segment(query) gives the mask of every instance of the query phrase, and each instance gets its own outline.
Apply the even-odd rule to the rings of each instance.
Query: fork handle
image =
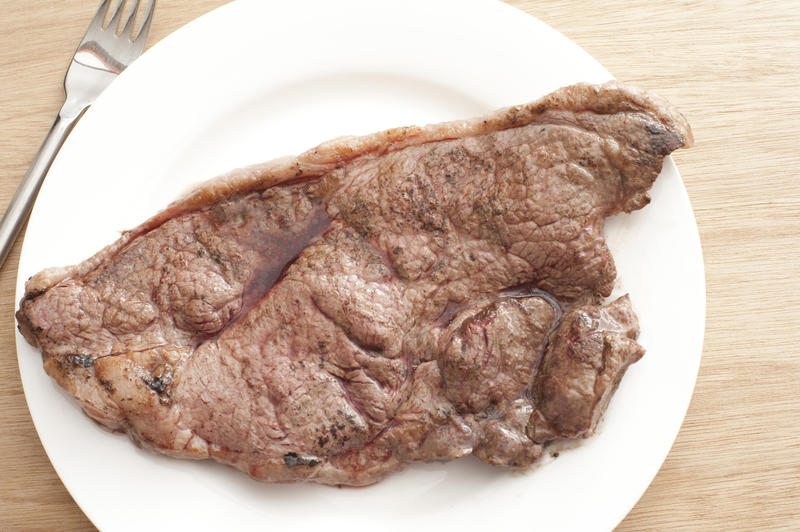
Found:
[[[64,141],[85,109],[78,113],[65,113],[63,108],[49,131],[26,174],[16,191],[0,223],[0,268],[3,265],[21,229],[28,217],[34,202],[45,176]]]

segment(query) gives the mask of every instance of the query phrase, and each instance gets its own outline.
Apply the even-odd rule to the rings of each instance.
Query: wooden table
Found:
[[[800,355],[795,351],[800,340],[800,127],[800,2],[780,0],[708,2],[697,0],[651,2],[647,0],[511,0],[512,4],[547,22],[579,44],[620,79],[659,92],[676,104],[693,124],[697,146],[674,156],[688,189],[698,221],[706,266],[708,303],[705,347],[696,390],[681,432],[656,479],[619,528],[623,530],[662,529],[800,529]],[[66,65],[97,4],[87,0],[0,0],[0,205],[6,206],[62,102],[61,81]],[[24,400],[15,357],[13,310],[19,242],[0,273],[0,346],[5,362],[0,368],[0,530],[92,530],[92,526],[61,485],[39,443]],[[150,39],[151,44],[198,16],[222,4],[224,0],[160,0]]]

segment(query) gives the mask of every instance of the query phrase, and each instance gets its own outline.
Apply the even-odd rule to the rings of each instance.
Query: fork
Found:
[[[133,27],[140,0],[134,0],[133,5],[122,29],[118,31],[126,0],[119,0],[112,12],[110,0],[103,0],[90,24],[71,61],[64,80],[65,101],[44,141],[10,203],[0,223],[0,267],[3,265],[31,209],[43,181],[56,155],[74,126],[88,108],[117,75],[142,54],[152,21],[156,0],[150,0],[142,15],[143,21],[134,34]],[[104,21],[111,12],[110,22],[104,26]]]

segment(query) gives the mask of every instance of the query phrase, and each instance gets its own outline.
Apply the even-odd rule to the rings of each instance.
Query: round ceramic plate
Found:
[[[561,86],[580,81],[601,82],[612,76],[567,38],[527,14],[493,0],[410,0],[388,4],[371,0],[296,0],[289,2],[239,0],[202,17],[157,44],[114,82],[82,119],[60,153],[40,193],[29,224],[20,262],[16,298],[22,297],[25,279],[45,267],[79,262],[165,206],[193,184],[236,167],[302,151],[332,137],[475,116],[499,107],[527,102]],[[124,436],[103,431],[42,371],[40,354],[17,336],[20,370],[31,414],[46,452],[74,500],[101,530],[179,529],[370,530],[425,530],[493,528],[604,530],[613,528],[633,506],[659,469],[679,429],[693,390],[701,353],[704,318],[704,275],[698,235],[691,207],[676,168],[668,159],[645,210],[608,221],[607,236],[619,269],[618,293],[629,292],[640,318],[645,357],[628,371],[597,435],[524,474],[485,466],[472,457],[451,463],[414,465],[373,487],[357,489],[259,483],[232,469],[212,462],[178,461],[140,451]]]

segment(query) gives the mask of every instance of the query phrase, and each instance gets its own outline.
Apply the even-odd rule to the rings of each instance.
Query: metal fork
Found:
[[[98,9],[74,55],[64,80],[65,101],[55,121],[16,192],[0,223],[0,267],[4,264],[8,254],[29,213],[46,174],[65,139],[86,110],[117,75],[142,53],[151,24],[156,0],[150,0],[142,15],[143,19],[137,32],[133,32],[134,20],[141,0],[134,0],[130,13],[122,29],[118,31],[126,0],[119,0],[112,12],[110,0],[104,0]],[[110,11],[111,15],[109,23],[104,28],[104,22]]]

